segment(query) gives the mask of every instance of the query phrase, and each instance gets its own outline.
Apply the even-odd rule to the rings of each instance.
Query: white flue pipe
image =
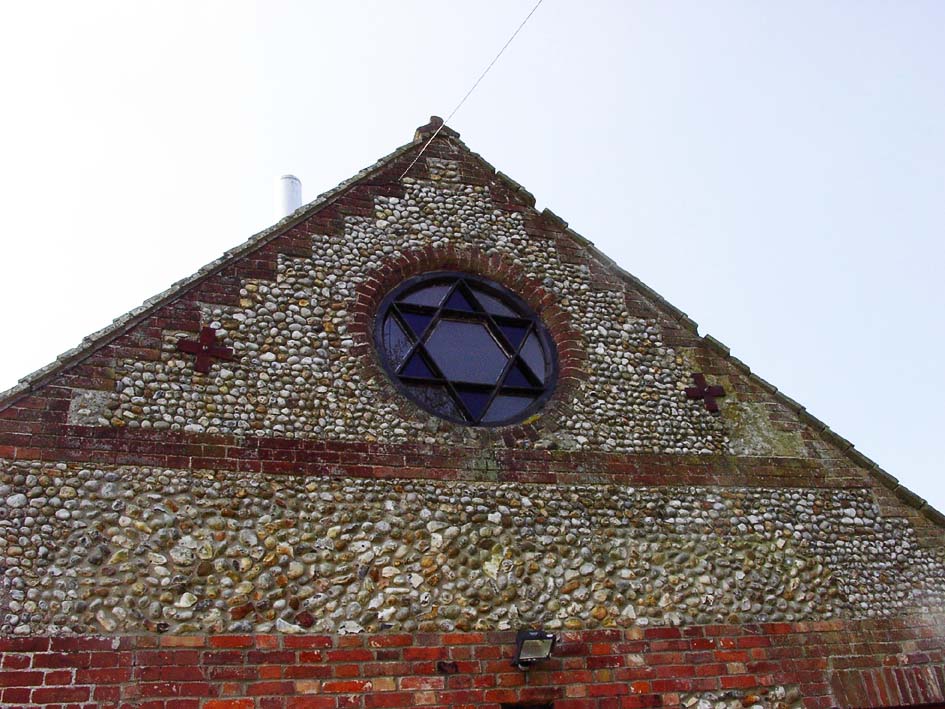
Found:
[[[282,175],[277,184],[276,199],[276,221],[280,220],[296,211],[302,205],[301,188],[301,181],[292,174]]]

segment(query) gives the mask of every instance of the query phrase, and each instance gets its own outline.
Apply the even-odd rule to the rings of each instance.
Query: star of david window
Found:
[[[375,340],[383,364],[401,392],[430,413],[461,424],[483,426],[497,426],[520,422],[539,409],[553,391],[556,375],[556,359],[553,341],[537,315],[517,296],[496,283],[464,273],[436,272],[410,279],[391,292],[382,303],[375,323]]]

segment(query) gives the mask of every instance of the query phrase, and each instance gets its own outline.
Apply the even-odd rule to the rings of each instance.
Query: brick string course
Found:
[[[526,673],[510,666],[515,633],[503,632],[442,634],[146,636],[0,638],[0,697],[4,706],[83,707],[137,707],[144,709],[317,709],[409,707],[476,707],[499,709],[504,703],[554,703],[555,709],[606,709],[678,706],[685,695],[724,690],[761,693],[765,688],[791,687],[801,691],[806,708],[886,706],[945,702],[945,629],[918,617],[882,621],[833,621],[562,632],[554,656]]]
[[[146,466],[195,471],[204,470],[254,472],[300,476],[329,476],[567,484],[619,484],[640,486],[715,485],[762,487],[783,486],[841,488],[865,487],[861,472],[839,459],[834,466],[814,465],[802,459],[738,458],[731,456],[705,456],[617,455],[577,452],[483,451],[477,448],[443,448],[406,444],[368,444],[337,442],[310,442],[280,439],[218,437],[210,443],[205,435],[196,440],[186,434],[166,434],[148,441],[138,432],[133,438],[108,429],[87,429],[60,441],[64,447],[52,451],[20,448],[6,449],[0,445],[0,458],[10,460]]]

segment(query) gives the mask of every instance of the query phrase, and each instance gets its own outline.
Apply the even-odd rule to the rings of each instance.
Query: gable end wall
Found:
[[[874,706],[943,701],[944,519],[792,401],[758,378],[682,313],[613,263],[511,179],[494,170],[446,128],[400,181],[422,143],[407,146],[100,334],[8,395],[0,408],[0,538],[4,566],[0,584],[0,700],[5,704],[194,707],[303,707],[487,706],[553,702],[558,709],[675,705]],[[550,329],[560,356],[560,381],[542,414],[517,426],[489,430],[459,427],[433,418],[399,395],[379,365],[371,336],[375,305],[403,278],[445,267],[497,280],[525,297]],[[559,633],[562,643],[551,662],[526,676],[508,667],[513,629],[537,625]],[[175,345],[210,323],[236,357],[201,376]],[[683,395],[695,371],[726,388],[720,417]]]

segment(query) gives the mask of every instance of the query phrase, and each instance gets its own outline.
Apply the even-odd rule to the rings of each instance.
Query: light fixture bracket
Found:
[[[548,659],[551,655],[557,640],[555,634],[540,630],[520,630],[516,637],[516,651],[511,664],[519,669],[526,670],[539,661]]]

